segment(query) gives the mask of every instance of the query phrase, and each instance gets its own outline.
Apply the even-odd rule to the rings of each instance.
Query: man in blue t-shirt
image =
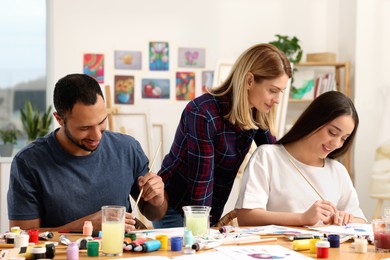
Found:
[[[103,95],[100,87],[96,80],[84,74],[70,74],[59,80],[54,88],[54,105],[56,110],[53,114],[60,127],[44,137],[38,139],[25,147],[14,157],[11,167],[10,184],[8,194],[8,213],[10,226],[19,226],[23,229],[44,228],[48,230],[64,230],[81,231],[85,220],[92,221],[95,230],[101,230],[101,207],[105,205],[119,205],[126,206],[125,230],[130,231],[134,229],[135,222],[129,199],[129,194],[136,200],[142,188],[142,197],[138,205],[141,212],[150,220],[156,220],[162,218],[167,208],[167,201],[163,183],[160,176],[149,172],[148,160],[139,143],[133,137],[106,130],[108,113],[106,109]]]

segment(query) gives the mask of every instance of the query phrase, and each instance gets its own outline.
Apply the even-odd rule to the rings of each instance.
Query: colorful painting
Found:
[[[178,55],[178,66],[181,67],[202,68],[206,67],[205,66],[205,49],[203,48],[179,48]]]
[[[169,70],[169,46],[168,42],[150,42],[149,45],[149,62],[150,70],[153,71],[165,71]]]
[[[98,83],[104,83],[104,55],[102,54],[84,54],[83,62],[84,74],[86,74],[92,77],[98,81]]]
[[[138,51],[115,51],[114,56],[115,54],[115,69],[140,70],[141,70],[142,66],[142,52]]]
[[[115,99],[114,97],[115,104],[134,104],[134,76],[127,76],[129,75],[124,76],[120,75],[116,75],[114,78],[115,84],[114,95]]]
[[[166,99],[169,99],[170,95],[170,83],[169,79],[156,79],[144,78],[146,79],[142,79],[142,98]]]
[[[206,93],[207,91],[207,89],[211,89],[213,87],[214,71],[202,71],[202,93]]]
[[[191,100],[196,97],[195,96],[195,73],[193,72],[177,72],[176,75],[176,100]]]

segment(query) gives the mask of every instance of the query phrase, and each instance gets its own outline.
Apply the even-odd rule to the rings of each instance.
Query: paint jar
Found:
[[[367,253],[368,241],[365,239],[356,238],[354,242],[354,246],[356,254],[357,253]]]
[[[330,245],[329,241],[321,240],[316,242],[317,252],[317,258],[328,258],[329,256],[329,249]]]
[[[169,239],[167,235],[156,235],[156,239],[160,241],[161,243],[161,249],[163,250],[167,250],[168,248],[168,243]]]
[[[208,236],[209,232],[210,224],[210,213],[211,207],[207,206],[201,206],[196,205],[192,206],[183,206],[182,208],[184,212],[184,222],[185,230],[191,230],[194,237],[195,236]]]
[[[310,239],[300,239],[298,240],[294,240],[292,243],[292,249],[296,251],[305,250],[311,249],[310,248]]]
[[[37,244],[35,243],[38,243],[39,239],[39,230],[33,229],[29,230],[28,229],[29,241],[29,242]]]
[[[330,244],[330,247],[333,248],[339,248],[340,246],[340,236],[336,234],[332,234],[328,235],[328,240]]]
[[[15,237],[14,242],[14,246],[15,248],[28,247],[29,239],[29,235],[25,234],[17,234]]]
[[[67,260],[78,260],[79,258],[79,250],[78,246],[76,242],[72,242],[68,245],[66,255],[67,253]]]
[[[316,244],[320,239],[319,237],[316,237],[309,239],[309,242],[310,246],[309,244],[310,253],[312,253],[316,254],[317,252]]]
[[[171,237],[171,251],[181,251],[182,247],[182,237]]]
[[[93,226],[92,227],[92,222],[90,221],[85,221],[83,227],[83,236],[92,236]]]
[[[46,254],[45,255],[46,259],[53,259],[55,256],[55,244],[53,243],[45,243],[46,250]]]
[[[9,244],[14,244],[15,237],[18,235],[15,233],[9,232],[5,234],[6,243]]]
[[[43,258],[45,258],[46,248],[47,247],[37,246],[36,247],[32,247],[30,251],[31,255],[31,260],[45,259]]]
[[[99,249],[100,245],[98,241],[88,241],[87,244],[87,255],[92,257],[97,256],[99,256]]]
[[[11,232],[13,233],[17,233],[18,235],[21,231],[21,230],[19,226],[13,226],[12,228],[11,226]]]

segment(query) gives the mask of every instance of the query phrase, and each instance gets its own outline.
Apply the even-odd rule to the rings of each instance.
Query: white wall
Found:
[[[374,148],[371,138],[362,137],[376,135],[371,126],[379,125],[377,109],[379,93],[373,89],[379,84],[373,84],[373,80],[379,80],[377,72],[379,68],[377,58],[384,49],[384,44],[375,56],[372,52],[377,46],[378,36],[373,33],[384,34],[385,27],[376,28],[378,24],[382,24],[383,10],[374,5],[378,3],[387,4],[386,0],[377,0],[372,3],[362,3],[368,1],[344,0],[297,0],[293,1],[283,0],[268,1],[264,0],[201,0],[183,3],[179,0],[160,1],[154,0],[117,0],[113,1],[97,0],[74,0],[60,1],[48,0],[48,100],[50,105],[54,83],[65,74],[82,72],[82,54],[95,52],[105,54],[105,84],[113,85],[114,74],[124,74],[135,75],[136,89],[136,107],[145,107],[150,110],[152,123],[161,123],[165,124],[164,135],[164,152],[168,152],[182,110],[187,102],[175,101],[174,92],[175,74],[177,70],[177,47],[206,47],[206,69],[214,69],[218,59],[228,60],[234,59],[247,48],[256,43],[273,41],[275,34],[294,35],[300,39],[305,53],[318,52],[336,52],[339,61],[352,61],[352,75],[358,74],[355,95],[356,104],[362,121],[356,144],[355,165],[356,184],[363,209],[369,218],[372,214],[372,202],[368,196],[368,183]],[[140,83],[142,77],[169,77],[171,82],[171,100],[141,100]],[[170,45],[170,72],[148,72],[148,41],[168,41]],[[113,67],[113,50],[139,50],[143,52],[143,71],[116,71]],[[200,69],[193,69],[197,74],[197,94],[200,93]],[[367,19],[375,20],[370,23],[375,30],[365,24]],[[366,6],[374,11],[365,15]],[[355,57],[356,55],[356,73],[354,73]],[[367,87],[374,90],[367,93]],[[382,65],[386,64],[380,60]]]

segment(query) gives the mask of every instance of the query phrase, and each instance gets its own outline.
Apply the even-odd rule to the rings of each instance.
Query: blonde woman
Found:
[[[211,91],[189,102],[182,114],[170,152],[165,156],[159,174],[163,179],[169,198],[169,208],[164,218],[159,221],[153,222],[155,228],[163,228],[183,226],[183,215],[182,206],[189,205],[200,205],[211,206],[211,226],[215,225],[220,218],[229,195],[238,170],[253,141],[258,145],[274,143],[275,138],[272,132],[273,124],[273,116],[270,112],[273,106],[279,103],[281,95],[285,89],[292,72],[287,56],[271,44],[258,44],[249,48],[238,58],[226,80],[219,86],[212,89]]]

